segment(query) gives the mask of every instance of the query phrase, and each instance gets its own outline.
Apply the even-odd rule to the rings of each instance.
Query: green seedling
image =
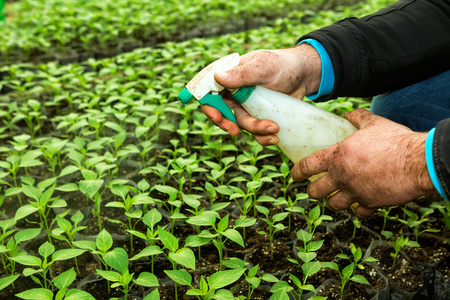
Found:
[[[90,294],[88,292],[77,289],[69,289],[69,287],[73,282],[76,278],[76,273],[72,268],[62,273],[52,280],[53,286],[59,290],[54,296],[54,292],[50,289],[40,288],[36,288],[30,289],[15,295],[16,296],[22,299],[27,299],[32,300],[37,299],[54,300],[68,300],[72,299],[89,300],[95,300],[95,298]]]
[[[160,240],[164,246],[163,250],[167,248],[168,254],[164,253],[171,263],[175,272],[177,269],[177,264],[179,264],[190,269],[195,270],[195,256],[192,250],[186,247],[180,248],[179,245],[178,239],[170,233],[163,229],[162,227],[158,226],[158,231]],[[177,287],[177,283],[175,283],[175,300],[179,299],[178,298]]]
[[[17,113],[15,117],[21,120],[24,120],[28,126],[29,132],[31,137],[34,138],[37,133],[42,133],[42,124],[46,117],[46,116],[42,114],[41,109],[41,103],[34,99],[28,99],[27,103],[19,107],[20,112]]]
[[[317,254],[316,252],[323,246],[324,240],[312,241],[313,235],[310,233],[302,229],[297,232],[297,237],[299,241],[303,242],[303,247],[299,246],[295,247],[298,251],[297,255],[303,263],[307,263],[311,261],[316,258]],[[288,258],[289,261],[298,265],[301,265],[301,263],[295,259]]]
[[[225,175],[228,169],[233,166],[233,162],[235,162],[235,158],[234,156],[231,156],[227,157],[223,157],[220,164],[206,159],[203,161],[207,166],[211,168],[210,174],[206,174],[207,178],[211,181],[216,183],[217,186],[221,186],[224,185]]]
[[[248,139],[247,143],[250,147],[251,151],[249,152],[242,150],[243,154],[238,155],[237,160],[239,164],[243,164],[244,163],[249,162],[251,166],[256,166],[257,163],[262,160],[266,158],[270,157],[274,155],[273,153],[261,154],[259,153],[263,153],[264,147],[257,142],[257,141],[253,139]]]
[[[363,255],[362,252],[361,248],[356,248],[356,246],[352,243],[351,242],[350,247],[352,257],[351,257],[346,254],[339,254],[335,256],[342,259],[350,260],[349,261],[354,263],[354,273],[356,272],[356,268],[363,270],[364,268],[363,263],[368,262],[374,262],[378,261],[378,260],[370,256],[363,260],[361,260]]]
[[[246,264],[243,260],[238,258],[234,257],[224,261],[224,264],[227,268],[239,270],[244,270],[245,280],[247,281],[248,289],[247,296],[240,295],[237,299],[242,300],[251,299],[253,293],[255,289],[259,287],[262,281],[270,282],[275,283],[279,281],[276,277],[270,274],[264,274],[261,276],[256,276],[259,268],[259,264],[249,269],[246,274],[245,271],[247,271]]]
[[[413,212],[404,207],[403,209],[404,213],[409,217],[405,220],[401,219],[397,219],[402,223],[405,224],[413,230],[415,238],[415,241],[418,242],[418,238],[422,233],[427,232],[435,233],[440,231],[439,229],[435,229],[429,228],[422,230],[419,229],[421,225],[428,221],[429,220],[427,216],[433,213],[434,209],[430,207],[422,207],[420,210],[420,216]]]
[[[14,282],[20,275],[18,274],[16,275],[14,275],[6,276],[2,278],[0,278],[0,291],[12,284],[14,287]]]
[[[15,234],[14,236],[9,239],[6,245],[0,245],[0,251],[3,268],[7,271],[13,276],[15,272],[15,265],[16,261],[12,258],[20,256],[27,254],[19,247],[20,243],[31,240],[38,236],[41,231],[41,228],[29,228],[27,229],[23,229]],[[3,229],[5,233],[12,234],[12,232],[5,231],[16,223],[6,220],[1,223]],[[14,220],[13,218],[9,220]]]
[[[198,199],[202,196],[198,195],[189,195],[183,194],[182,196],[185,204],[192,208],[193,209],[185,209],[188,211],[194,215],[194,216],[198,216],[206,212],[205,207],[199,210],[200,204],[201,204],[199,200]],[[212,212],[217,212],[227,207],[230,203],[228,202],[223,202],[212,205],[211,206],[209,211]],[[200,261],[201,257],[201,246],[198,246],[198,258]],[[197,234],[200,234],[200,225],[195,225],[197,229]]]
[[[196,152],[187,158],[180,157],[171,161],[170,164],[171,169],[169,169],[169,173],[174,180],[178,183],[178,190],[181,195],[182,191],[187,179],[189,182],[189,188],[192,189],[192,184],[193,180],[192,175],[195,172],[204,172],[208,171],[204,168],[198,166],[200,161],[197,157]]]
[[[76,233],[86,228],[86,226],[77,226],[84,218],[84,216],[80,210],[73,215],[72,214],[71,219],[72,223],[60,215],[56,216],[56,222],[58,227],[52,230],[52,234],[56,239],[66,241],[72,249],[75,249],[74,240],[75,242],[75,237]],[[75,256],[75,262],[77,273],[80,274],[79,266],[78,265],[77,259]]]
[[[57,197],[53,197],[56,185],[56,178],[47,179],[37,184],[37,187],[34,187],[34,179],[27,177],[22,177],[22,187],[22,191],[29,199],[29,204],[23,205],[16,211],[15,220],[17,221],[26,217],[38,211],[40,221],[39,223],[30,221],[27,222],[39,224],[47,233],[49,241],[51,242],[51,229],[56,219],[54,219],[49,223],[48,216],[52,208],[63,208],[67,206],[66,201]]]
[[[157,278],[155,275],[148,272],[141,272],[137,278],[133,280],[134,273],[129,273],[128,266],[129,262],[127,252],[122,248],[114,248],[113,250],[108,252],[103,255],[103,259],[107,266],[109,266],[111,270],[105,270],[97,269],[96,272],[102,277],[111,282],[115,282],[110,286],[113,288],[119,287],[124,294],[124,299],[127,299],[128,294],[134,285],[135,284],[146,287],[156,287],[160,285]]]
[[[322,267],[327,267],[336,271],[339,273],[341,283],[340,292],[340,299],[343,299],[343,295],[345,287],[346,284],[350,281],[356,282],[357,283],[369,285],[369,283],[365,277],[361,275],[357,274],[354,274],[355,270],[355,263],[353,262],[349,265],[345,267],[341,271],[338,264],[333,262],[322,262]]]
[[[391,269],[394,270],[398,255],[401,249],[403,249],[405,246],[410,247],[420,247],[420,246],[417,242],[409,240],[409,238],[402,235],[398,237],[398,238],[394,240],[393,233],[389,231],[383,231],[382,233],[386,238],[390,239],[389,244],[394,248],[394,252],[390,253],[390,254],[393,258],[393,263]]]
[[[353,227],[353,231],[351,239],[352,241],[355,238],[357,229],[361,229],[361,223],[359,219],[355,216],[353,216],[352,221],[354,226]]]
[[[388,216],[392,209],[398,207],[396,206],[392,206],[387,208],[381,208],[378,210],[382,213],[383,217],[383,225],[381,231],[381,232],[385,231],[386,225],[388,218]]]
[[[108,220],[114,223],[118,223],[124,225],[129,230],[134,230],[136,225],[142,218],[143,213],[141,208],[137,208],[137,204],[138,205],[146,204],[144,205],[154,204],[155,202],[147,193],[137,194],[133,197],[129,195],[131,188],[126,185],[120,184],[117,179],[111,183],[111,191],[115,196],[119,196],[123,202],[116,201],[112,201],[106,204],[105,207],[113,207],[120,208],[125,210],[125,215],[129,221],[126,223],[124,223],[119,220],[114,220],[110,219]],[[134,251],[132,234],[130,237],[130,246],[132,251]]]
[[[305,262],[301,267],[303,275],[302,281],[290,272],[289,276],[295,286],[296,286],[297,290],[293,290],[293,292],[298,298],[300,300],[304,291],[308,291],[316,293],[316,288],[312,285],[307,283],[308,277],[316,273],[320,270],[322,266],[320,262],[316,261]],[[316,300],[325,299],[324,297],[313,296],[313,297],[309,299],[315,298]]]
[[[154,263],[158,255],[163,254],[163,252],[159,246],[155,244],[159,240],[158,235],[158,231],[155,227],[157,223],[159,223],[162,219],[162,215],[155,207],[144,215],[142,222],[147,226],[147,230],[146,234],[133,230],[128,230],[129,233],[143,239],[147,241],[149,245],[129,260],[136,260],[144,257],[148,258],[151,262],[151,270],[154,274]]]
[[[170,179],[169,174],[169,166],[167,165],[162,165],[158,163],[156,163],[156,165],[145,168],[138,172],[141,174],[148,174],[150,173],[155,174],[160,178],[161,182],[162,185],[166,185],[168,179],[169,180]]]
[[[178,199],[182,196],[180,195],[178,190],[170,186],[166,185],[156,185],[151,188],[156,190],[161,193],[167,194],[170,197],[166,201],[155,199],[155,203],[158,204],[162,203],[166,209],[170,213],[171,225],[171,229],[172,233],[175,226],[175,222],[180,219],[188,218],[184,214],[180,213],[180,210],[182,205],[182,201]]]
[[[83,254],[87,250],[77,249],[64,249],[55,251],[55,247],[47,241],[39,247],[38,251],[39,255],[43,257],[43,259],[29,254],[12,257],[11,260],[26,266],[33,267],[37,267],[37,269],[31,268],[25,268],[22,273],[26,276],[30,276],[36,283],[40,284],[42,288],[49,289],[49,284],[47,278],[48,271],[49,271],[51,266],[55,261],[59,261],[71,259]],[[34,275],[37,274],[42,277],[42,281]],[[51,261],[49,259],[51,254]]]
[[[450,202],[448,201],[442,201],[440,202],[433,202],[431,205],[431,207],[438,210],[442,215],[442,221],[443,221],[445,225],[444,232],[448,232],[447,231],[450,227]]]
[[[306,193],[297,193],[296,196],[295,200],[292,200],[290,196],[286,198],[287,197],[280,197],[276,199],[266,196],[262,196],[258,199],[258,203],[262,197],[267,197],[271,200],[268,202],[273,202],[273,205],[280,206],[286,206],[285,210],[286,209],[289,213],[288,218],[288,232],[291,233],[291,216],[293,212],[304,212],[304,209],[302,208],[297,209],[297,205],[298,201],[306,200],[310,199]]]
[[[104,257],[110,252],[113,245],[113,239],[111,235],[104,229],[97,235],[97,236],[95,241],[87,240],[74,241],[73,243],[75,247],[82,249],[87,250],[98,257],[101,262],[107,271],[109,267],[105,262]]]
[[[50,165],[50,170],[52,173],[53,177],[56,177],[56,169],[57,165],[62,171],[61,153],[63,148],[69,140],[61,140],[57,138],[53,138],[46,141],[39,146],[42,152],[43,156],[48,162]]]
[[[269,300],[285,300],[292,299],[292,293],[297,294],[298,294],[294,289],[294,288],[289,285],[286,281],[280,280],[273,285],[270,291],[272,293],[273,293]],[[313,296],[309,300],[325,300],[326,298],[327,297]],[[302,294],[303,290],[313,289],[315,288],[309,285],[305,285],[302,291],[302,289],[299,290]],[[297,279],[295,283],[301,286],[301,281]]]
[[[245,270],[246,269],[233,269],[231,270],[220,271],[213,274],[206,280],[204,276],[201,276],[200,283],[198,288],[194,288],[192,284],[192,276],[185,270],[165,270],[165,273],[177,284],[186,285],[191,288],[185,294],[191,296],[197,296],[199,299],[208,300],[216,299],[231,300],[235,299],[231,291],[223,288],[236,282],[241,277]]]
[[[270,251],[270,256],[273,261],[273,242],[274,234],[279,231],[285,230],[285,226],[280,222],[282,221],[287,217],[289,213],[287,212],[279,213],[272,216],[272,221],[269,216],[270,210],[264,206],[256,205],[256,209],[262,214],[266,217],[261,219],[268,225],[268,233],[267,233],[263,231],[258,232],[258,233],[268,235],[269,239]]]
[[[39,150],[31,150],[25,151],[28,147],[27,141],[30,139],[30,135],[20,135],[14,137],[14,142],[11,141],[15,150],[13,154],[8,156],[4,161],[0,161],[0,167],[6,170],[8,174],[12,177],[13,182],[13,186],[5,191],[6,196],[17,195],[21,206],[23,205],[20,195],[21,190],[18,184],[17,175],[22,167],[27,175],[27,169],[31,167],[37,167],[43,165],[43,162],[38,159],[43,153]]]
[[[103,186],[104,180],[97,177],[99,175],[92,171],[88,170],[82,170],[81,172],[83,176],[84,180],[80,180],[78,185],[79,191],[86,195],[87,198],[94,202],[96,208],[92,211],[97,215],[97,220],[99,228],[99,231],[102,231],[102,223],[100,215],[100,209],[102,200],[102,196],[100,190],[100,188]]]
[[[296,212],[303,214],[306,220],[309,230],[312,236],[315,232],[318,226],[324,221],[333,221],[332,217],[324,214],[321,214],[321,207],[320,205],[316,205],[315,207],[310,210],[308,214],[305,211],[303,207],[296,206],[288,208],[286,208],[286,210]]]
[[[233,228],[228,228],[229,222],[229,215],[227,215],[220,220],[216,226],[216,221],[219,216],[216,212],[207,212],[190,218],[185,222],[197,226],[206,226],[211,229],[204,229],[199,235],[190,237],[185,241],[189,246],[196,247],[200,246],[212,241],[218,251],[220,262],[220,270],[222,270],[223,260],[223,247],[227,239],[229,239],[243,247],[244,247],[244,241],[240,233],[236,228],[241,227],[247,227],[253,225],[256,220],[254,219],[245,218],[236,220],[235,224]]]
[[[238,150],[236,146],[232,144],[224,143],[223,139],[221,136],[214,141],[209,141],[204,144],[201,148],[201,149],[206,150],[207,154],[215,158],[222,168],[226,166],[226,162],[222,161],[224,157],[224,155],[223,157],[225,151],[232,152],[237,152]]]

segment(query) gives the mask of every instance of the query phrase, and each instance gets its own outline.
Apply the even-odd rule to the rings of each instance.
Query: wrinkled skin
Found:
[[[357,216],[364,218],[370,216],[377,208],[404,204],[414,200],[423,195],[437,193],[428,174],[425,159],[425,146],[426,133],[417,133],[404,126],[378,116],[365,109],[358,109],[352,112],[347,112],[345,117],[356,126],[359,130],[343,141],[333,146],[315,153],[297,163],[292,170],[292,178],[297,181],[301,181],[313,175],[327,172],[324,176],[309,185],[307,191],[312,198],[320,199],[328,196],[338,190],[338,192],[327,199],[327,206],[333,210],[340,210],[349,208],[353,203],[359,203],[355,212]]]
[[[358,109],[344,116],[360,130],[340,143],[318,152],[298,162],[292,169],[292,178],[297,181],[306,179],[313,175],[328,172],[323,177],[310,184],[307,191],[312,198],[321,198],[329,196],[326,205],[333,210],[341,210],[349,208],[353,203],[360,203],[354,213],[361,218],[370,216],[377,208],[404,204],[426,194],[438,194],[428,174],[425,160],[424,147],[426,133],[413,132],[406,127],[376,115],[364,109]],[[320,84],[321,72],[320,56],[310,45],[302,45],[295,48],[278,50],[262,50],[251,52],[241,57],[240,65],[225,73],[215,74],[216,81],[224,87],[231,88],[252,85],[261,85],[273,90],[279,91],[301,99],[307,94],[317,92]],[[220,116],[220,112],[209,106],[203,104],[202,109],[214,124],[234,136],[238,136],[240,127],[252,133],[261,145],[269,145],[278,143],[277,133],[279,128],[275,122],[268,120],[259,120],[250,116],[241,105],[228,94],[224,96],[225,101],[234,110],[238,125]]]

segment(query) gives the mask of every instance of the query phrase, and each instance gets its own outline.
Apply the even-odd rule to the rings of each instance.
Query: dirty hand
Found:
[[[425,157],[425,141],[427,133],[421,133],[415,132],[404,126],[378,116],[365,109],[359,109],[346,113],[345,117],[356,126],[359,130],[343,141],[309,156],[298,162],[292,169],[292,178],[298,182],[316,174],[327,172],[324,176],[310,184],[307,191],[310,197],[318,199],[328,196],[334,192],[339,191],[327,199],[327,207],[333,210],[341,210],[349,208],[355,202],[359,203],[355,212],[358,217],[364,218],[370,216],[377,208],[389,206],[402,205],[427,194],[438,194],[428,174]]]
[[[221,85],[227,88],[238,88],[244,86],[260,85],[273,90],[285,93],[299,99],[303,98],[305,94],[316,93],[320,85],[321,75],[321,63],[320,58],[316,50],[311,46],[307,44],[302,44],[293,48],[274,50],[257,50],[241,56],[239,65],[227,72],[219,73],[215,73],[215,80]],[[263,145],[277,144],[279,139],[275,135],[279,130],[278,126],[275,122],[268,120],[259,120],[250,116],[245,110],[237,101],[233,100],[230,94],[226,93],[224,97],[225,102],[234,110],[235,115],[238,125],[222,116],[219,111],[207,105],[202,105],[202,110],[211,120],[216,125],[233,136],[239,135],[239,126],[253,134],[258,142]]]

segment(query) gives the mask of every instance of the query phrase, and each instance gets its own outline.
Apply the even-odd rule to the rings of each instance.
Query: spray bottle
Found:
[[[278,145],[289,158],[294,163],[318,151],[334,145],[347,137],[357,130],[349,121],[343,118],[283,93],[278,92],[259,86],[247,86],[231,91],[235,99],[240,102],[249,114],[258,119],[269,119],[279,124],[279,131],[277,135],[279,139]],[[219,110],[224,117],[237,123],[233,113],[224,101],[219,93],[225,88],[221,86],[214,80],[214,73],[222,71],[228,71],[239,64],[239,53],[234,53],[217,60],[209,65],[200,72],[187,84],[185,89],[178,96],[182,103],[186,104],[195,98],[202,104],[207,104]]]

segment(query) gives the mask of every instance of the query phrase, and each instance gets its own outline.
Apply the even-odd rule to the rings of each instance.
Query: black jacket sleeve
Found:
[[[360,18],[348,18],[305,35],[298,40],[310,38],[318,40],[325,48],[330,56],[335,73],[335,85],[332,93],[316,100],[324,101],[342,96],[354,96],[361,97],[372,96],[391,91],[407,86],[438,74],[450,68],[450,0],[401,0],[371,15]]]
[[[436,174],[443,190],[448,199],[450,199],[450,118],[448,118],[439,122],[436,128],[433,141],[433,159],[435,167]]]
[[[318,40],[325,48],[330,56],[335,74],[335,85],[331,94],[320,98],[314,101],[324,101],[342,96],[372,96],[399,89],[424,80],[450,69],[450,0],[401,0],[373,14],[360,18],[350,18],[339,21],[331,25],[312,32],[302,37],[298,41],[309,38]],[[433,142],[433,157],[435,170],[445,194],[450,198],[450,118],[442,121],[437,125]]]

